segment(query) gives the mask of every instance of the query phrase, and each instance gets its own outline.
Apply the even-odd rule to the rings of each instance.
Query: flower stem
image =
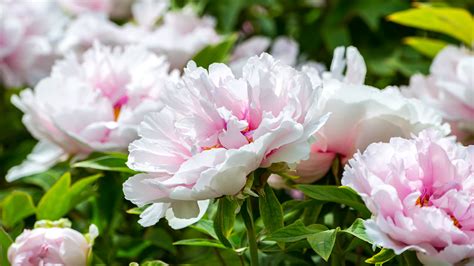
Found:
[[[248,197],[245,202],[245,205],[241,212],[242,216],[243,219],[246,227],[250,253],[251,262],[251,266],[258,266],[259,264],[258,255],[258,251],[256,237],[254,225],[252,212],[251,197]]]

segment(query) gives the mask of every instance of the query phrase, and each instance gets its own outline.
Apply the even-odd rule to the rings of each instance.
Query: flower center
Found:
[[[457,219],[453,214],[449,214],[450,217],[453,222],[454,225],[460,229],[462,228],[462,226]]]
[[[422,207],[430,205],[429,204],[430,196],[425,190],[418,198],[416,201],[416,206]]]

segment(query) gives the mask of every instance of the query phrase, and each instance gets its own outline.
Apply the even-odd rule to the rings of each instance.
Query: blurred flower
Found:
[[[474,54],[469,50],[452,46],[447,46],[437,55],[432,64],[430,70],[430,75],[426,76],[418,74],[411,77],[409,87],[403,87],[402,92],[409,97],[415,97],[442,112],[443,118],[451,124],[454,133],[460,140],[467,141],[469,137],[474,137]]]
[[[358,150],[363,151],[370,143],[387,141],[392,137],[408,137],[413,133],[417,133],[428,127],[434,127],[445,133],[449,133],[449,125],[443,125],[440,115],[435,111],[425,106],[417,100],[404,98],[397,90],[390,89],[382,90],[363,85],[366,71],[364,60],[355,47],[348,47],[346,53],[346,59],[344,59],[344,47],[336,49],[330,72],[325,72],[319,77],[319,69],[303,68],[303,71],[307,71],[316,84],[322,84],[322,94],[320,98],[320,113],[332,113],[330,118],[320,131],[315,134],[316,141],[312,144],[310,159],[300,163],[297,168],[297,175],[301,177],[295,182],[309,183],[318,180],[327,173],[337,156],[344,165]],[[345,75],[343,73],[347,63]]]
[[[10,247],[8,251],[8,260],[12,266],[54,265],[72,265],[85,266],[91,251],[94,240],[98,236],[98,231],[95,225],[90,226],[88,235],[84,236],[75,230],[68,228],[71,226],[61,226],[57,223],[39,221],[40,226],[35,225],[35,229],[31,230],[25,230],[17,237],[15,241]],[[41,225],[49,225],[43,227]]]
[[[355,189],[360,195],[373,216],[364,223],[368,237],[377,245],[394,250],[397,255],[409,249],[417,251],[419,260],[428,265],[452,265],[464,259],[472,259],[474,255],[474,146],[466,147],[456,143],[453,138],[442,138],[438,131],[426,130],[413,139],[392,138],[389,143],[373,143],[362,153],[358,152],[345,168],[342,184]]]
[[[304,73],[279,62],[266,53],[258,57],[251,57],[243,68],[243,78],[236,78],[228,66],[221,64],[212,64],[207,71],[190,62],[185,70],[181,81],[167,91],[163,100],[167,107],[160,112],[148,115],[139,128],[140,139],[133,142],[129,148],[130,153],[127,165],[133,170],[145,172],[132,177],[124,183],[125,197],[140,207],[147,206],[139,222],[142,226],[149,226],[158,222],[162,217],[166,217],[171,227],[176,229],[185,227],[199,220],[205,212],[210,200],[225,195],[235,195],[242,190],[250,173],[260,167],[268,167],[274,163],[283,162],[291,165],[309,157],[311,136],[324,124],[327,116],[317,115],[317,106],[318,88],[312,85],[308,76]]]
[[[22,165],[12,168],[7,175],[7,180],[11,181],[23,176],[46,170],[60,160],[72,156],[83,157],[94,151],[124,151],[130,142],[137,137],[136,129],[146,113],[159,110],[161,106],[158,99],[166,82],[177,77],[177,73],[168,75],[169,67],[165,60],[140,47],[112,48],[97,45],[84,54],[82,58],[71,56],[59,62],[54,66],[51,76],[40,81],[34,90],[28,89],[21,92],[19,96],[12,96],[12,102],[24,113],[23,122],[33,136],[40,141],[38,145]]]
[[[233,72],[238,77],[242,76],[242,70],[248,59],[253,56],[258,55],[266,51],[270,47],[271,41],[269,38],[262,36],[254,36],[236,46],[230,60],[230,64],[229,65]],[[296,66],[297,58],[299,51],[299,45],[293,40],[287,37],[277,37],[272,45],[270,53],[275,59],[279,60],[283,63],[292,66]]]
[[[63,9],[67,12],[71,14],[78,15],[84,13],[97,13],[108,14],[111,10],[112,5],[114,0],[56,0]]]
[[[0,80],[8,87],[19,87],[27,84],[33,85],[43,77],[47,76],[55,59],[57,58],[55,51],[55,44],[61,36],[62,31],[67,19],[52,1],[5,0],[0,2]]]

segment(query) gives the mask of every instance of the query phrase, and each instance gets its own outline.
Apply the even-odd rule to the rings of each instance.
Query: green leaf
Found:
[[[267,236],[264,240],[269,240],[279,242],[295,242],[306,238],[316,233],[327,230],[327,226],[316,224],[306,227],[300,219],[295,222],[285,227],[279,229]]]
[[[107,154],[107,155],[76,163],[72,165],[72,167],[79,168],[90,168],[100,170],[108,171],[121,172],[133,174],[138,173],[136,172],[126,166],[127,159],[126,155],[122,154]]]
[[[377,264],[381,265],[389,261],[396,256],[393,250],[383,248],[385,249],[383,249],[372,257],[365,260],[366,263],[373,264]]]
[[[28,193],[20,191],[14,191],[2,201],[2,220],[3,224],[7,227],[11,227],[25,218],[35,213],[35,207],[33,201],[31,197]]]
[[[91,176],[80,179],[80,180],[73,184],[68,193],[70,200],[70,208],[72,208],[92,195],[93,191],[91,188],[94,183],[101,177],[102,177],[102,174],[97,174]]]
[[[372,242],[368,237],[365,231],[364,222],[364,220],[359,218],[357,218],[351,226],[343,231],[344,232],[348,233],[362,240],[371,244],[372,244]]]
[[[155,260],[153,261],[148,261],[141,264],[141,266],[166,266],[170,265],[160,260]]]
[[[263,193],[259,197],[259,208],[262,219],[266,229],[270,233],[276,231],[284,226],[283,216],[283,212],[282,207],[278,199],[275,195],[273,190],[267,183],[264,188]]]
[[[358,194],[351,189],[343,186],[341,187],[325,185],[297,185],[296,187],[309,197],[322,201],[333,202],[346,205],[351,207],[360,212],[363,217],[370,217],[370,211],[366,207],[360,198]]]
[[[4,229],[3,227],[0,227],[0,265],[9,265],[8,259],[7,255],[9,246],[13,243],[13,241],[10,236]]]
[[[308,237],[307,236],[307,240],[314,251],[319,255],[327,262],[332,252],[336,239],[338,229],[330,229],[332,230],[323,231],[312,235]]]
[[[228,240],[232,232],[234,225],[236,215],[236,211],[239,205],[236,201],[226,196],[219,199],[218,202],[218,208],[216,214],[214,218],[214,229],[217,236],[220,241],[227,247],[232,248],[231,244]]]
[[[69,172],[63,175],[51,188],[41,199],[37,207],[37,220],[41,220],[45,219],[50,220],[56,220],[62,217],[66,213],[69,208],[70,204],[70,200],[68,196],[68,192],[71,181],[71,177]]]
[[[205,234],[206,234],[214,238],[214,239],[218,239],[218,238],[214,229],[214,226],[213,221],[204,219],[201,219],[195,224],[190,227]]]
[[[195,55],[192,60],[196,62],[197,65],[206,68],[213,63],[223,63],[227,62],[230,53],[233,46],[237,39],[237,34],[231,34],[222,40],[220,43],[207,46]]]
[[[223,249],[227,249],[226,246],[222,245],[219,241],[215,240],[207,239],[185,239],[172,243],[175,245],[197,246],[210,247],[214,247]]]
[[[425,55],[431,58],[434,58],[440,50],[442,50],[448,43],[445,42],[440,40],[428,38],[420,37],[408,37],[403,40],[405,44],[406,44],[410,46],[424,55]]]
[[[432,7],[424,5],[416,8],[394,13],[388,16],[388,19],[399,24],[412,27],[443,33],[453,37],[461,41],[470,46],[473,44],[474,36],[474,20],[470,13],[465,9],[446,7]]]

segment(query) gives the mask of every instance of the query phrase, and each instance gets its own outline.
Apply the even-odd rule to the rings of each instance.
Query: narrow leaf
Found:
[[[372,257],[365,260],[366,263],[373,264],[381,264],[385,263],[389,261],[396,256],[394,252],[390,249],[385,249],[386,248],[383,249]]]
[[[262,219],[267,231],[271,233],[283,227],[284,225],[283,211],[279,201],[275,195],[273,189],[267,184],[266,184],[263,191],[265,191],[259,197],[259,208]]]
[[[306,238],[316,233],[323,231],[328,229],[323,225],[319,225],[317,224],[306,227],[300,219],[295,222],[285,227],[279,229],[267,236],[264,240],[269,240],[279,242],[295,242]]]
[[[214,220],[214,229],[217,236],[220,241],[226,246],[232,248],[231,244],[228,240],[232,232],[234,225],[236,215],[236,211],[239,206],[237,202],[233,200],[228,197],[223,197],[218,200],[218,208]]]
[[[104,156],[84,161],[79,162],[72,165],[72,167],[79,168],[90,168],[100,170],[108,171],[121,172],[133,174],[137,173],[131,169],[129,169],[126,165],[127,158],[120,154],[109,154]]]
[[[366,207],[357,193],[351,189],[347,187],[341,187],[325,185],[297,185],[296,187],[309,197],[322,201],[331,202],[342,204],[349,206],[353,208],[361,213],[363,217],[370,217],[370,211]]]
[[[5,198],[2,203],[2,220],[3,224],[7,227],[11,227],[25,218],[35,213],[35,207],[33,201],[31,197],[28,193],[20,191],[13,191],[10,195]]]
[[[80,180],[73,184],[68,193],[70,200],[70,205],[69,209],[71,209],[84,200],[89,197],[92,193],[93,192],[91,188],[94,183],[101,177],[102,177],[102,174],[97,174],[92,176],[91,176],[80,179]]]
[[[312,235],[307,238],[307,240],[314,251],[319,255],[327,262],[332,252],[336,239],[337,233],[337,229],[330,229],[332,230],[323,231]]]
[[[175,245],[197,246],[210,247],[214,247],[219,248],[226,249],[226,247],[216,240],[204,239],[185,239],[172,243]]]

